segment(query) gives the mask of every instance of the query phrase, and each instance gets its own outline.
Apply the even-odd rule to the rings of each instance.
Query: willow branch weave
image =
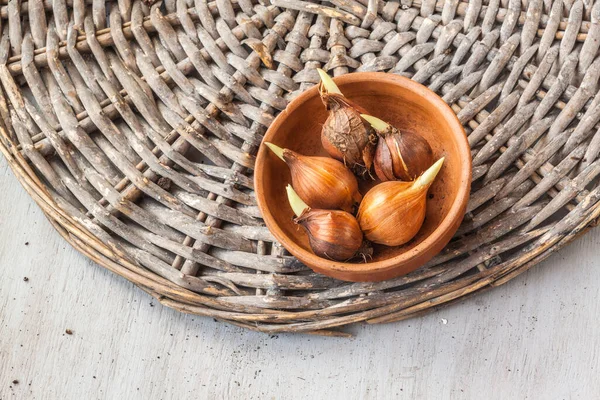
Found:
[[[401,320],[512,279],[586,231],[599,216],[600,98],[597,94],[600,71],[600,2],[532,0],[411,1],[343,0],[317,1],[281,0],[167,0],[153,4],[137,0],[0,0],[0,149],[22,184],[59,232],[73,246],[99,264],[135,283],[167,306],[265,332],[305,332],[330,335],[344,334],[334,328],[362,321],[377,323]],[[454,239],[441,254],[408,276],[377,283],[347,283],[313,273],[278,245],[264,225],[256,205],[252,179],[255,154],[267,127],[292,98],[319,82],[317,67],[337,76],[356,71],[379,71],[403,75],[434,89],[451,106],[466,129],[473,156],[473,182],[468,214]]]

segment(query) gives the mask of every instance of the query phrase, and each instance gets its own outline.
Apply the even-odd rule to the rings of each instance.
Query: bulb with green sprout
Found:
[[[379,137],[375,152],[374,163],[374,169],[378,178],[383,181],[395,180],[412,181],[430,167],[434,161],[432,149],[426,139],[416,133],[410,131],[400,130],[385,122],[378,118],[365,114],[361,114],[362,118],[369,122]]]
[[[338,261],[345,261],[350,259],[357,255],[363,243],[363,234],[355,217],[348,212],[337,210],[333,210],[311,209],[298,195],[289,184],[286,188],[289,203],[296,217],[293,221],[304,228],[309,238],[310,247],[317,256]]]
[[[361,228],[366,238],[372,242],[389,246],[398,246],[409,242],[419,231],[424,221],[426,212],[426,194],[440,170],[444,161],[442,157],[413,182],[389,181],[378,184],[366,193],[360,205],[357,217]]]
[[[372,131],[368,124],[359,115],[366,112],[363,108],[357,105],[344,96],[330,76],[323,70],[317,69],[321,79],[319,87],[319,93],[323,103],[329,112],[328,118],[323,125],[321,136],[321,141],[324,148],[330,156],[344,162],[350,168],[359,176],[364,176],[368,175],[373,162],[373,156],[377,137]]]
[[[314,209],[339,209],[350,212],[356,211],[356,206],[362,198],[359,192],[356,178],[340,161],[327,157],[305,156],[288,149],[282,148],[266,141],[265,145],[276,155],[288,165],[291,175],[293,189]]]

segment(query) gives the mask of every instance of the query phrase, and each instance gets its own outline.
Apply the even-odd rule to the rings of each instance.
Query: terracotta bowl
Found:
[[[337,262],[316,256],[311,250],[304,229],[293,222],[293,213],[287,202],[285,187],[291,180],[288,167],[264,145],[259,148],[255,171],[255,188],[258,204],[267,226],[278,241],[292,254],[316,272],[340,279],[351,281],[379,281],[406,274],[418,268],[444,248],[458,228],[463,218],[469,196],[471,177],[471,154],[464,130],[454,112],[441,98],[424,86],[401,76],[382,73],[352,73],[334,79],[344,95],[368,110],[370,114],[389,122],[400,129],[413,130],[426,138],[432,147],[436,159],[445,156],[445,162],[428,194],[426,218],[424,224],[415,238],[405,245],[397,247],[375,246],[373,259],[366,263]],[[321,127],[328,114],[321,101],[316,86],[297,96],[273,122],[265,135],[264,140],[306,155],[326,155],[320,143]],[[363,183],[360,188],[363,195],[373,184]]]

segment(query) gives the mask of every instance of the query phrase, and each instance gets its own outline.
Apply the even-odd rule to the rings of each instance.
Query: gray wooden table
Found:
[[[501,287],[417,319],[387,325],[354,327],[352,339],[325,338],[299,335],[265,335],[173,311],[162,306],[133,285],[95,265],[64,242],[15,179],[0,156],[0,399],[190,399],[294,399],[315,398],[338,399],[440,398],[533,399],[591,399],[600,396],[600,270],[600,230],[594,231],[527,273]]]

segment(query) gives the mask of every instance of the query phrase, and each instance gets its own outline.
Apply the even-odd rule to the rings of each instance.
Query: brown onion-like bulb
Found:
[[[321,98],[328,111],[329,115],[322,128],[321,139],[323,147],[330,156],[343,162],[359,176],[364,176],[368,174],[373,162],[373,158],[377,137],[372,131],[369,125],[363,121],[360,115],[366,111],[345,97],[330,77],[323,70],[318,69],[321,79],[319,90]]]
[[[434,163],[433,152],[427,140],[418,134],[410,131],[402,131],[373,116],[362,114],[361,116],[370,123],[379,136],[374,159],[374,169],[377,176],[381,181],[398,180],[411,181],[421,174]]]
[[[357,219],[366,238],[372,242],[390,246],[398,246],[409,242],[419,231],[424,221],[426,210],[426,194],[442,166],[445,158],[441,158],[413,182],[391,181],[381,183],[372,188],[364,197],[359,208]]]
[[[346,261],[356,256],[363,243],[363,234],[355,217],[345,211],[312,209],[302,200],[289,184],[286,189],[290,205],[297,217],[294,221],[305,229],[309,238],[309,242],[312,250],[317,256],[338,261]]]
[[[328,210],[339,209],[349,212],[356,211],[356,206],[363,198],[359,192],[356,178],[341,162],[327,157],[305,156],[288,149],[283,149],[271,143],[264,142],[272,151],[288,165],[291,175],[293,188],[299,195],[311,208]]]

